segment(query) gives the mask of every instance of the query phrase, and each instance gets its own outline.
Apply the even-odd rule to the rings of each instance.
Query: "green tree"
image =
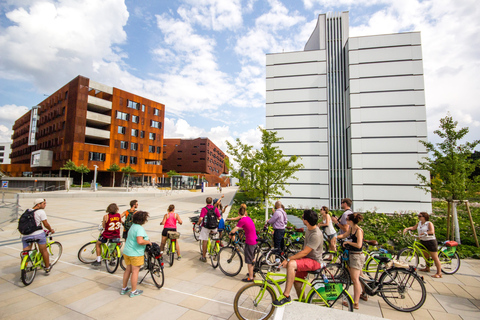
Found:
[[[120,169],[120,167],[115,163],[113,163],[108,169],[107,167],[107,171],[112,172],[113,174],[112,187],[116,186],[115,185],[115,172],[119,171]]]
[[[171,171],[167,172],[167,175],[170,177],[174,176],[178,176],[180,174],[178,173],[174,170],[170,170]]]
[[[76,167],[75,171],[81,174],[81,190],[83,190],[83,175],[90,172],[90,169],[83,164],[79,165],[81,166]]]
[[[127,192],[129,188],[130,176],[131,174],[136,172],[136,170],[134,169],[129,165],[125,167],[120,170],[127,176]]]
[[[230,171],[231,176],[239,179],[239,185],[246,195],[253,198],[259,198],[263,200],[265,204],[265,219],[268,220],[268,204],[270,200],[278,199],[286,193],[290,193],[286,187],[288,179],[294,179],[299,180],[294,175],[299,169],[304,168],[302,164],[296,163],[299,158],[295,156],[286,157],[276,144],[280,139],[275,131],[270,131],[260,128],[262,134],[261,143],[261,147],[258,151],[251,146],[243,143],[238,138],[234,146],[230,142],[226,141],[228,152],[239,166],[235,168],[226,158],[226,163]]]
[[[458,123],[449,114],[444,118],[440,119],[440,129],[433,131],[444,141],[434,144],[430,142],[421,141],[431,156],[422,158],[425,161],[419,161],[420,169],[428,170],[431,175],[427,176],[420,174],[416,174],[421,184],[420,188],[431,193],[433,197],[444,199],[453,204],[452,208],[453,220],[455,224],[455,240],[460,243],[460,234],[456,206],[458,201],[463,201],[475,195],[480,188],[480,176],[472,177],[473,173],[480,163],[479,161],[472,158],[473,149],[480,143],[480,139],[472,142],[460,143],[470,130],[466,127],[457,130]]]
[[[76,171],[77,166],[75,164],[70,158],[64,165],[64,166],[59,169],[64,170],[68,170],[68,178],[70,178],[70,171]],[[70,186],[70,182],[69,184],[68,182],[67,191],[69,191]]]

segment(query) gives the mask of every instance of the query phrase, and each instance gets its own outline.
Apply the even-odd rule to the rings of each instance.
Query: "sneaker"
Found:
[[[123,287],[120,293],[122,295],[124,295],[131,291],[131,289],[132,288],[128,287],[124,290]]]
[[[92,264],[92,266],[100,266],[101,264],[101,262],[99,261],[94,261]]]
[[[49,275],[51,271],[52,267],[52,266],[47,267],[49,268],[44,268],[46,276],[47,275]]]
[[[280,297],[281,299],[279,300],[275,300],[272,304],[276,307],[281,307],[291,303],[292,301],[290,296],[288,297],[282,296]]]
[[[255,280],[248,278],[250,277],[247,277],[241,280],[244,282],[252,282]]]
[[[177,261],[179,261],[183,258],[180,256],[179,256],[177,257]]]
[[[206,258],[202,256],[203,257],[201,257],[198,259],[202,262],[206,262]]]
[[[135,291],[130,293],[130,298],[134,298],[133,297],[141,295],[143,292],[143,290],[137,290]]]

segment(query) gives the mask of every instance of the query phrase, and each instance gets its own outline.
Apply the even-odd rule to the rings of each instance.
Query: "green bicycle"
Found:
[[[176,250],[176,242],[179,237],[180,237],[180,233],[175,231],[168,231],[167,236],[167,238],[165,248],[164,258],[169,265],[172,266],[174,262],[174,257]]]
[[[214,269],[218,267],[218,255],[220,251],[220,237],[219,239],[218,234],[219,233],[211,231],[209,235],[207,242],[207,253],[210,257],[211,262],[212,266]],[[206,240],[200,240],[199,243],[200,252],[202,255],[203,251],[203,242]]]
[[[103,261],[105,261],[105,265],[108,272],[114,274],[120,264],[120,259],[122,255],[120,250],[121,244],[121,239],[118,238],[114,239],[108,239],[107,243],[101,243],[101,256]],[[96,261],[97,256],[96,251],[96,244],[97,240],[92,240],[81,247],[78,253],[78,258],[81,262],[86,264],[90,264]]]
[[[31,284],[35,277],[38,267],[45,268],[44,264],[44,260],[42,255],[38,247],[38,240],[30,239],[25,241],[33,246],[32,249],[21,252],[21,279],[23,283],[27,286]],[[60,243],[56,241],[52,241],[52,237],[47,231],[45,236],[49,237],[49,242],[48,239],[46,244],[47,248],[47,251],[49,255],[49,259],[50,267],[56,264],[61,256],[63,251],[63,247]]]
[[[413,235],[409,230],[409,234],[415,239],[412,245],[399,251],[397,256],[397,260],[406,263],[416,269],[420,261],[420,257],[423,258],[427,266],[430,267],[435,266],[432,257],[426,258],[424,253],[429,251],[417,240],[418,236]],[[438,255],[441,265],[441,271],[446,274],[454,274],[460,269],[460,258],[456,250],[458,244],[453,241],[446,241],[441,244],[438,251]]]
[[[284,293],[279,285],[286,281],[286,274],[276,273],[266,273],[264,280],[257,280],[241,288],[237,293],[234,299],[234,309],[236,316],[240,319],[266,319],[270,318],[274,311],[273,301],[277,299],[277,291],[281,297]],[[334,279],[327,281],[325,274],[329,270],[325,267],[309,273],[314,274],[315,278],[311,282],[307,280],[295,277],[295,281],[303,283],[300,295],[298,301],[353,312],[353,300],[349,293],[343,288],[343,284]],[[307,294],[306,287],[311,287]],[[280,279],[274,279],[275,276]]]

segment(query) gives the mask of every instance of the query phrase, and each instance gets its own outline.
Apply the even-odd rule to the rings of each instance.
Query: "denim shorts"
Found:
[[[27,235],[22,237],[22,240],[23,248],[25,248],[31,245],[32,244],[27,243],[26,240],[31,239],[37,239],[39,240],[38,244],[43,245],[47,244],[46,243],[46,236],[45,232],[40,233],[42,234],[32,235]]]

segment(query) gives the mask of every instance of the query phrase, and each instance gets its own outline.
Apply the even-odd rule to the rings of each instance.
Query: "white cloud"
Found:
[[[184,5],[180,6],[177,12],[181,16],[183,20],[189,22],[189,24],[198,24],[206,28],[218,31],[226,29],[234,30],[242,25],[241,2],[240,0],[184,0],[189,6]]]
[[[9,79],[24,79],[32,81],[41,90],[47,91],[56,89],[62,84],[79,74],[87,75],[95,72],[95,65],[101,64],[105,62],[112,63],[119,62],[122,56],[114,50],[114,45],[122,43],[126,40],[126,34],[123,28],[128,18],[126,7],[122,0],[107,0],[103,1],[89,0],[78,1],[72,0],[63,0],[59,1],[35,1],[25,7],[19,7],[5,14],[11,25],[1,30],[0,35],[0,61],[1,77]]]
[[[0,106],[0,123],[5,122],[13,122],[19,118],[27,112],[30,109],[25,106],[7,105],[3,105],[5,106]]]

